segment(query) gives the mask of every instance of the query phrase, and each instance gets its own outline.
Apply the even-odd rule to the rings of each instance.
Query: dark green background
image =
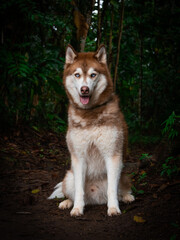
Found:
[[[62,131],[66,130],[67,107],[68,101],[62,85],[62,78],[65,49],[69,42],[77,49],[79,45],[76,36],[76,30],[73,13],[75,8],[71,0],[10,0],[2,2],[0,6],[1,20],[0,67],[0,105],[1,127],[5,128],[23,124],[39,129],[44,128]],[[129,126],[130,132],[130,140],[137,141],[147,135],[150,142],[157,140],[156,136],[161,134],[163,127],[162,123],[174,112],[179,116],[179,75],[180,71],[179,60],[179,38],[180,34],[179,23],[180,8],[178,6],[178,1],[171,0],[148,0],[142,1],[124,0],[124,9],[123,30],[122,34],[116,91],[120,98],[120,104]],[[112,63],[111,74],[113,79],[117,52],[120,14],[121,10],[121,1],[109,0],[103,0],[101,8],[101,43],[105,43],[109,54],[109,40],[111,19],[114,14],[112,38]],[[86,41],[85,51],[95,51],[97,46],[98,7],[96,2],[92,15],[91,24]],[[90,1],[74,1],[79,12],[83,15],[88,11]],[[140,89],[142,93],[142,99],[138,98]],[[139,111],[139,101],[141,101],[141,115]],[[38,101],[34,102],[35,96]]]

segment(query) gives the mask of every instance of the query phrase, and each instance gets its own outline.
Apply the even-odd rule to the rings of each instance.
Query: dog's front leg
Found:
[[[118,186],[121,173],[122,169],[122,157],[120,156],[114,156],[112,157],[106,157],[107,176],[108,187],[107,188],[108,206],[108,215],[111,216],[120,214],[121,212],[119,208],[118,195]]]
[[[71,211],[71,216],[79,216],[83,214],[84,206],[84,189],[85,179],[86,167],[84,159],[79,157],[71,156],[73,173],[74,173],[74,183],[75,191],[74,202],[74,206],[72,210]]]

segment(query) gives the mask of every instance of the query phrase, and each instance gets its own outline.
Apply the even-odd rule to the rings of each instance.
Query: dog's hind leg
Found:
[[[63,201],[59,204],[59,208],[62,209],[67,209],[68,207],[68,209],[72,207],[73,203],[73,201],[69,199],[67,199]]]
[[[85,185],[85,204],[103,204],[107,203],[107,179],[103,179],[105,180],[97,180],[92,182],[87,181]],[[75,192],[74,175],[71,169],[68,171],[67,171],[66,175],[62,183],[62,189],[63,193],[67,199],[63,201],[59,204],[59,207],[60,209],[71,208],[73,204],[74,200]]]
[[[118,200],[121,201],[126,202],[124,203],[129,203],[135,200],[134,196],[130,193],[132,193],[131,188],[131,182],[129,177],[124,173],[122,173],[121,176],[119,184],[118,196]]]
[[[64,179],[62,183],[62,191],[65,196],[65,197],[69,198],[65,200],[60,203],[59,206],[60,209],[64,209],[71,208],[73,204],[75,191],[74,190],[74,176],[72,171],[70,169],[66,174]]]
[[[62,191],[66,198],[67,198],[74,202],[75,192],[74,174],[73,174],[72,170],[71,170],[67,171],[67,172],[63,180],[62,185]]]

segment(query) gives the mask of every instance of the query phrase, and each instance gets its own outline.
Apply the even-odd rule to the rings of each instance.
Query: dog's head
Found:
[[[72,46],[68,45],[66,52],[66,58],[65,63],[63,80],[66,91],[71,103],[72,103],[79,108],[88,109],[104,103],[109,100],[112,94],[113,90],[113,85],[107,65],[106,60],[107,59],[105,46],[101,45],[96,52],[78,53],[74,50]]]

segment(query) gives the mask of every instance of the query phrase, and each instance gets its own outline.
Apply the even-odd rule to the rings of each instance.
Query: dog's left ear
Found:
[[[105,46],[103,43],[102,46],[101,44],[95,54],[95,56],[100,63],[106,64],[107,60],[107,56]]]
[[[72,64],[77,57],[77,53],[74,49],[69,43],[66,49],[65,60],[66,65],[67,64]]]

